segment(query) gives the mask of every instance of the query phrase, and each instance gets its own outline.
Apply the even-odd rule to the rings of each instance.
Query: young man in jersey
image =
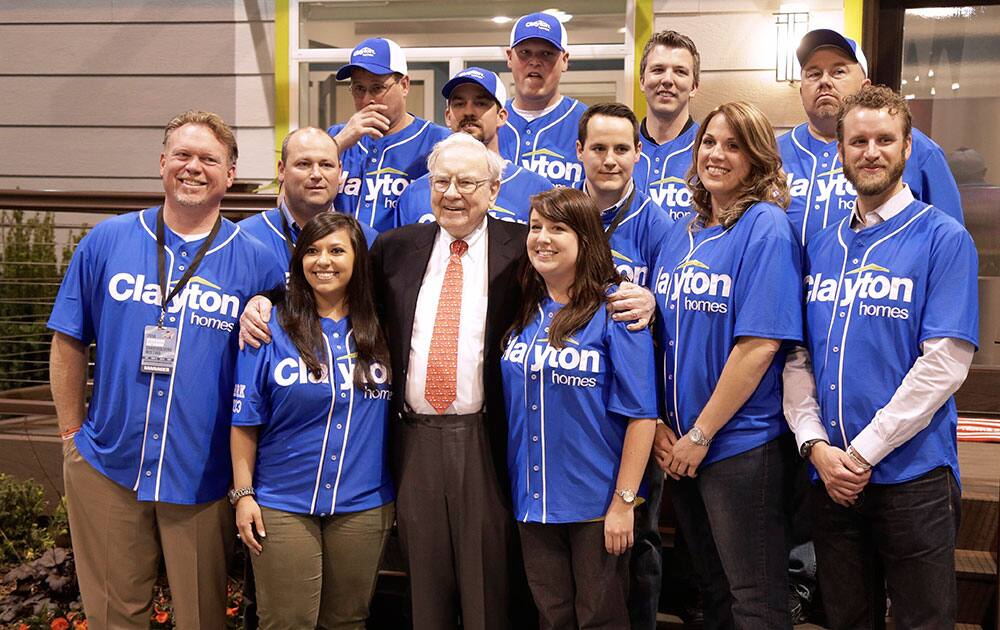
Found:
[[[856,192],[845,176],[837,151],[836,137],[837,111],[843,100],[870,83],[866,57],[857,42],[829,29],[815,29],[804,36],[796,53],[801,66],[800,96],[808,121],[779,137],[778,142],[790,186],[791,200],[787,213],[804,245],[819,231],[849,215],[854,208]],[[960,196],[942,150],[935,142],[915,128],[912,139],[912,155],[907,162],[903,178],[916,198],[932,205],[963,223]]]
[[[887,88],[869,86],[844,100],[837,119],[838,154],[847,177],[858,193],[856,207],[845,217],[812,237],[807,247],[805,276],[808,352],[798,348],[787,360],[785,382],[785,413],[804,457],[811,462],[821,482],[814,489],[814,533],[819,579],[831,628],[878,627],[885,616],[885,585],[892,599],[892,614],[898,627],[954,627],[956,611],[954,552],[960,502],[956,431],[957,417],[953,395],[967,375],[978,340],[977,253],[969,233],[952,218],[916,198],[903,177],[907,160],[914,158],[911,117],[905,100]]]
[[[283,140],[278,168],[278,178],[282,194],[279,207],[265,211],[239,222],[240,227],[269,247],[279,259],[287,264],[302,228],[309,220],[321,213],[333,211],[333,202],[340,186],[341,165],[338,148],[335,140],[323,130],[315,127],[305,127],[291,131]],[[362,223],[361,228],[370,247],[378,232]]]
[[[640,64],[640,85],[645,95],[648,115],[641,122],[642,154],[633,175],[637,188],[649,196],[675,220],[691,217],[691,198],[685,182],[691,162],[691,150],[699,126],[691,117],[689,108],[690,100],[698,91],[700,76],[700,56],[694,42],[688,37],[673,30],[665,30],[654,34],[645,45]]]
[[[665,211],[641,191],[633,181],[633,172],[640,158],[642,147],[639,137],[639,124],[633,112],[625,105],[618,103],[605,103],[590,106],[580,118],[576,154],[584,166],[585,178],[581,188],[602,208],[601,220],[609,239],[615,266],[629,280],[651,290],[653,281],[651,269],[669,226],[673,222]],[[638,508],[635,515],[635,542],[630,558],[629,612],[632,627],[638,629],[655,629],[661,579],[660,538],[658,524],[663,483],[663,475],[653,461],[647,468],[648,501]]]
[[[64,444],[64,476],[77,573],[88,620],[99,628],[148,628],[153,587],[163,553],[178,629],[221,628],[226,624],[226,562],[235,529],[226,494],[230,486],[229,425],[237,343],[237,317],[248,297],[284,282],[282,266],[264,246],[220,215],[220,203],[235,174],[237,147],[232,131],[216,114],[187,111],[167,124],[159,167],[165,193],[164,205],[107,219],[94,227],[78,245],[63,280],[48,325],[54,332],[51,353],[50,382]],[[88,345],[97,343],[92,400],[85,412]]]
[[[336,76],[339,81],[349,79],[356,112],[345,124],[332,125],[328,131],[336,139],[341,151],[343,187],[334,202],[336,210],[354,215],[361,224],[382,232],[395,227],[397,198],[410,182],[426,173],[426,159],[434,144],[450,134],[449,130],[406,112],[406,99],[410,84],[405,56],[399,46],[390,39],[372,38],[363,41],[353,49],[350,62],[339,69]]]
[[[442,87],[442,94],[446,100],[445,120],[453,132],[464,132],[479,140],[493,152],[499,153],[498,130],[504,125],[508,115],[506,107],[506,89],[496,74],[483,68],[471,67],[459,72]],[[497,219],[527,224],[530,209],[530,196],[553,187],[546,178],[505,159],[500,191],[496,200],[487,213]],[[429,179],[426,175],[411,183],[399,198],[397,225],[435,221],[431,208]]]
[[[583,180],[583,170],[574,154],[579,119],[586,107],[579,101],[559,94],[559,85],[562,75],[568,68],[567,36],[565,28],[554,16],[544,13],[534,13],[520,17],[511,31],[510,47],[506,50],[507,62],[514,79],[514,98],[507,102],[508,121],[499,131],[500,153],[504,158],[531,170],[548,179],[555,185],[574,186]]]

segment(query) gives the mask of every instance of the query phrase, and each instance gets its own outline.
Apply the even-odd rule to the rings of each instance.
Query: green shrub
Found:
[[[22,481],[8,475],[0,473],[0,553],[0,568],[29,562],[38,558],[48,549],[55,546],[56,537],[65,537],[67,530],[67,521],[64,501],[56,507],[55,514],[50,516],[42,487],[32,480]]]

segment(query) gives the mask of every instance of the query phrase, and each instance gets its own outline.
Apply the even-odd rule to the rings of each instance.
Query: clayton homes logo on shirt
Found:
[[[676,302],[683,296],[682,306],[685,310],[724,314],[728,312],[729,305],[727,301],[732,292],[732,278],[728,274],[712,272],[708,265],[695,259],[691,259],[679,264],[673,272],[662,271],[658,277],[655,287],[655,293],[668,296],[669,302]]]
[[[837,209],[848,212],[853,211],[855,206],[856,190],[843,174],[843,169],[839,167],[822,173],[818,173],[812,182],[814,193],[813,203],[824,203],[835,197],[837,201]],[[793,173],[788,173],[787,177],[790,195],[794,197],[804,197],[809,194],[811,182],[809,178],[796,178]]]
[[[410,176],[406,172],[389,167],[385,167],[368,172],[362,177],[350,177],[350,173],[345,173],[339,192],[348,195],[359,195],[364,187],[363,200],[368,203],[372,203],[381,198],[386,208],[395,208],[398,198],[410,183]]]
[[[231,333],[234,329],[234,323],[238,318],[241,304],[239,296],[227,294],[217,285],[197,275],[191,278],[180,293],[175,296],[167,306],[167,314],[177,314],[184,308],[190,315],[189,320],[190,324]],[[134,275],[126,271],[112,275],[108,283],[108,293],[111,298],[119,302],[133,301],[157,306],[161,304],[160,286],[155,282],[147,282],[146,276],[142,274]],[[220,315],[225,317],[213,317],[209,315]]]
[[[558,370],[597,374],[601,372],[601,355],[597,350],[579,348],[579,342],[569,337],[564,345],[560,350],[548,345],[548,339],[540,339],[531,347],[527,342],[511,340],[503,354],[503,360],[521,364],[529,360],[528,368],[529,372],[540,372],[545,367],[550,370],[550,380],[552,384],[580,387],[597,387],[597,378],[565,373]]]
[[[683,177],[669,176],[650,183],[648,187],[648,194],[658,205],[667,211],[672,220],[676,221],[689,216],[689,212],[692,202],[691,194]]]
[[[541,148],[523,154],[521,160],[521,166],[530,170],[550,180],[564,180],[573,182],[580,181],[583,177],[583,166],[574,160],[568,160],[560,154],[549,149]]]
[[[850,307],[857,299],[859,315],[866,316],[908,320],[910,315],[908,306],[912,303],[914,286],[912,278],[893,276],[890,270],[873,262],[846,272],[841,285],[837,278],[829,278],[820,273],[805,276],[808,302],[836,302],[836,307]],[[883,304],[874,304],[863,300],[880,300]]]

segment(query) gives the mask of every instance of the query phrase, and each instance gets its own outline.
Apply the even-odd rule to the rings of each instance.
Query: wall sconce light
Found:
[[[791,82],[799,79],[801,69],[796,54],[796,50],[802,38],[808,31],[809,12],[780,12],[775,14],[776,34],[776,82]]]

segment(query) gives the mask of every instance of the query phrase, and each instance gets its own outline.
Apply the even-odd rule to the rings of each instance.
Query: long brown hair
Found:
[[[692,200],[697,218],[704,226],[712,221],[711,197],[697,174],[700,147],[710,121],[717,115],[723,116],[738,139],[740,146],[750,163],[750,171],[736,200],[729,208],[716,209],[716,218],[723,227],[727,228],[733,225],[749,207],[760,201],[770,202],[786,210],[790,200],[788,185],[775,139],[773,129],[765,115],[754,105],[744,102],[730,102],[719,106],[708,114],[699,128],[693,147],[693,159],[685,180],[692,194]]]
[[[570,290],[570,301],[554,317],[549,327],[549,344],[555,348],[562,348],[566,339],[574,332],[584,326],[606,301],[606,289],[610,283],[616,285],[621,282],[612,262],[611,251],[600,220],[600,211],[589,196],[577,189],[559,187],[534,195],[531,199],[531,211],[550,221],[564,223],[575,232],[578,242],[578,252],[573,283]],[[523,296],[519,311],[506,337],[523,330],[535,317],[537,306],[548,294],[544,279],[530,264],[525,264],[520,275]]]
[[[321,377],[326,354],[314,293],[304,274],[303,259],[308,248],[317,241],[339,230],[347,230],[354,253],[352,276],[347,289],[347,299],[356,350],[354,381],[356,387],[376,389],[371,372],[372,363],[379,362],[389,371],[387,345],[377,319],[372,295],[367,243],[358,223],[353,217],[336,212],[323,212],[306,223],[301,232],[293,252],[289,267],[289,278],[285,299],[277,308],[278,320],[295,346],[307,368],[317,379]]]

